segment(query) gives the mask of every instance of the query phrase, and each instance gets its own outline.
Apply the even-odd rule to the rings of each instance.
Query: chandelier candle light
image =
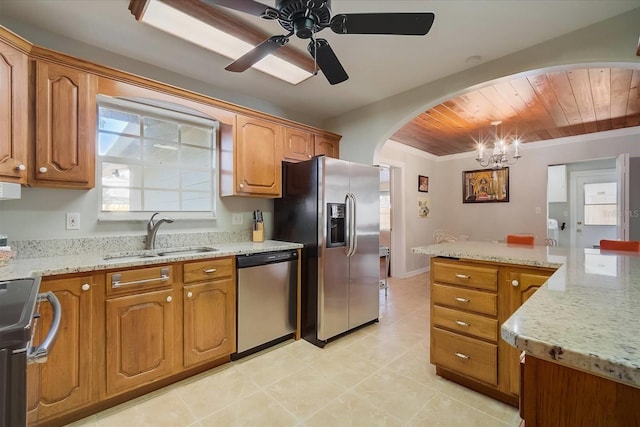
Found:
[[[494,121],[490,123],[495,129],[494,135],[495,137],[492,152],[485,155],[485,149],[483,141],[480,141],[478,147],[478,154],[476,161],[483,167],[490,167],[493,169],[499,169],[509,165],[514,165],[521,156],[519,153],[519,138],[514,137],[511,144],[507,144],[503,138],[498,136],[498,126],[503,123],[500,121]],[[509,152],[512,146],[513,148],[513,154],[509,157]]]

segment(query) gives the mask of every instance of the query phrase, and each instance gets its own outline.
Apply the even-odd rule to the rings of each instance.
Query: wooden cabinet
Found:
[[[228,258],[184,263],[184,285],[183,289],[184,313],[183,333],[184,337],[184,366],[189,367],[229,355],[235,351],[236,343],[236,295],[234,258]]]
[[[438,258],[432,258],[431,265],[431,363],[436,364],[437,374],[513,405],[518,403],[520,368],[519,352],[500,338],[499,326],[546,281],[553,271],[549,269]]]
[[[168,376],[174,372],[175,363],[174,326],[176,319],[174,307],[175,292],[171,287],[173,279],[171,266],[159,266],[111,273],[107,275],[107,293],[110,297],[106,301],[106,396],[113,396]],[[131,290],[140,287],[136,293],[131,294]],[[119,297],[120,293],[127,294]]]
[[[28,56],[24,53],[4,42],[0,38],[0,95],[0,145],[0,180],[25,184],[27,183],[28,131]]]
[[[313,157],[315,152],[314,145],[314,136],[309,132],[289,127],[284,127],[284,151],[283,153],[285,161],[302,161],[307,160]]]
[[[500,323],[504,322],[530,297],[546,282],[553,272],[552,270],[510,267],[503,267],[500,272],[500,281],[504,286],[504,292],[505,296],[500,315]],[[508,379],[508,387],[507,391],[512,394],[518,395],[520,391],[520,355],[521,351],[503,341],[500,345],[502,347],[500,364],[506,367],[504,374]]]
[[[101,374],[99,350],[101,347],[95,343],[103,336],[99,335],[102,324],[99,319],[100,308],[97,303],[102,300],[101,283],[92,276],[77,276],[64,278],[42,279],[41,292],[52,291],[60,302],[62,310],[61,325],[55,342],[46,362],[42,364],[30,364],[28,370],[28,405],[30,422],[44,422],[60,414],[86,406],[98,399],[98,389],[95,384]],[[35,341],[39,343],[48,333],[52,317],[50,306],[43,302],[40,307],[41,316],[36,329]]]
[[[35,157],[32,163],[29,184],[36,186],[46,186],[90,189],[94,187],[95,177],[96,113],[96,98],[97,78],[89,73],[72,68],[41,60],[36,60],[35,65],[36,80],[35,85]]]
[[[636,404],[640,401],[640,388],[635,387],[571,368],[546,360],[527,355],[525,359],[523,373],[523,402],[521,410],[526,426],[545,427],[565,426],[570,427],[617,427],[640,426],[640,412]]]
[[[316,134],[314,137],[314,155],[324,155],[328,157],[339,158],[339,145],[340,137],[332,135],[324,135]]]
[[[281,197],[281,162],[283,158],[283,126],[269,121],[252,117],[237,115],[232,149],[233,153],[233,189],[221,188],[221,195],[246,195],[266,197]],[[221,165],[221,170],[225,170],[225,165]]]

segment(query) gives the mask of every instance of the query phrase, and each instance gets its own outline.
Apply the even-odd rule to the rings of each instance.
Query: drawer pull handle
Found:
[[[464,354],[459,352],[455,352],[455,355],[460,358],[468,360],[469,358],[470,360],[470,356]]]
[[[456,320],[455,323],[460,326],[467,327],[471,326],[470,323],[465,322],[460,320]]]
[[[460,279],[469,280],[471,277],[468,275],[466,275],[458,273],[454,275],[456,276],[455,277]]]
[[[206,269],[205,268],[204,273],[208,274],[212,274],[216,272],[218,270],[214,268],[209,268],[211,269]]]
[[[459,297],[455,297],[455,300],[458,302],[465,303],[469,303],[470,301],[470,300],[465,298]]]
[[[168,275],[169,269],[167,268],[161,268],[161,274],[159,278],[153,278],[137,280],[126,282],[120,282],[121,274],[112,274],[112,288],[122,288],[120,287],[135,285],[140,284],[157,281],[168,281],[170,278],[169,273]]]

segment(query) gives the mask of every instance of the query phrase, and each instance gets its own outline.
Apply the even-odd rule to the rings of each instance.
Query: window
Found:
[[[617,186],[616,182],[606,182],[602,183],[592,183],[584,184],[584,225],[617,225]]]
[[[170,109],[100,96],[98,100],[98,164],[100,193],[101,219],[146,219],[151,212],[173,213],[176,217],[215,218],[215,152],[218,123],[208,118]]]

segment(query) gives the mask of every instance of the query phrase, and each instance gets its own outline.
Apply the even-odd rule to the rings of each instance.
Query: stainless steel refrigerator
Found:
[[[361,326],[378,320],[379,314],[379,168],[321,156],[299,163],[284,163],[283,168],[283,198],[274,200],[274,239],[297,242],[304,244],[301,260],[302,264],[301,323],[303,338],[319,346],[323,346],[331,339]]]

